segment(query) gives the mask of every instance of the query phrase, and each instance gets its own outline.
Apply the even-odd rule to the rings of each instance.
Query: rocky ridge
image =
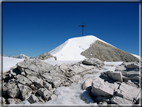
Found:
[[[98,39],[95,43],[91,44],[91,46],[86,50],[81,53],[81,55],[85,56],[87,58],[97,58],[103,61],[117,61],[132,62],[139,62],[139,59],[129,53],[119,49],[113,46],[103,42],[99,40]]]
[[[9,57],[22,59],[36,59],[38,57],[32,56],[27,56],[23,54],[19,54],[21,55],[13,56],[9,56]],[[5,56],[5,55],[4,54],[4,56]]]
[[[44,53],[39,56],[38,59],[44,60],[50,58],[54,58],[56,60],[58,59],[54,56],[53,56],[48,52],[46,53]]]
[[[3,104],[21,104],[26,100],[31,104],[37,103],[42,104],[51,100],[52,100],[56,99],[57,95],[55,94],[55,90],[59,87],[63,86],[67,87],[71,85],[72,83],[76,83],[81,80],[82,80],[84,75],[98,73],[97,69],[102,69],[104,65],[104,64],[101,60],[94,58],[90,58],[83,61],[77,63],[71,64],[66,64],[56,65],[54,66],[39,60],[40,59],[31,60],[27,59],[22,62],[17,63],[16,67],[11,69],[7,72],[3,74],[3,79],[2,77],[3,85],[2,96],[1,98],[3,102]],[[131,105],[139,103],[140,98],[139,95],[140,86],[139,85],[139,77],[140,79],[139,72],[139,63],[135,62],[126,62],[121,65],[116,67],[116,71],[114,72],[109,71],[103,72],[101,73],[99,78],[90,79],[88,78],[82,85],[82,89],[88,91],[89,94],[93,100],[93,101],[99,105],[103,105],[114,104],[118,105],[125,104],[129,104]]]

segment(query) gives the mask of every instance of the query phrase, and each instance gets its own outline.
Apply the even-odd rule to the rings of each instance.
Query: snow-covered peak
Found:
[[[36,57],[32,56],[27,56],[23,54],[19,54],[21,55],[13,56],[9,56],[13,58],[26,59],[36,59]]]
[[[62,44],[56,48],[50,51],[49,53],[52,55],[57,57],[57,60],[65,61],[63,60],[70,61],[74,61],[78,60],[79,61],[85,59],[85,57],[80,54],[82,52],[89,48],[92,43],[95,43],[96,40],[101,40],[99,41],[105,42],[96,37],[92,35],[88,35],[88,36],[79,37],[71,38],[66,41]]]

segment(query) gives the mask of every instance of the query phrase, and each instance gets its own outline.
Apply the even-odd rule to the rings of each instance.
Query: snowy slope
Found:
[[[86,58],[80,54],[80,53],[89,48],[92,43],[95,43],[96,39],[97,40],[103,41],[98,38],[92,35],[87,35],[89,36],[79,37],[69,39],[65,42],[56,48],[49,52],[50,54],[57,57],[57,60],[66,61],[64,60],[69,61],[78,61],[83,60]]]
[[[13,58],[9,57],[4,57],[3,55],[3,72],[5,72],[9,70],[10,68],[14,66],[19,62],[23,61],[24,59]],[[0,69],[1,71],[1,67],[0,65]],[[1,58],[0,57],[0,59],[1,59]]]
[[[132,55],[136,57],[140,60],[141,60],[141,57],[137,55],[133,54]]]

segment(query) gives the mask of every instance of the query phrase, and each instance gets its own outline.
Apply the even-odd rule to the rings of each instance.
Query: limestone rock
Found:
[[[71,69],[73,71],[76,73],[80,73],[86,69],[78,65],[73,65]]]
[[[99,102],[110,102],[110,97],[108,97],[98,96],[95,100]]]
[[[69,79],[73,82],[78,82],[81,78],[81,76],[79,75],[75,75],[73,76]]]
[[[51,73],[45,73],[41,74],[42,79],[44,79],[48,82],[52,82],[52,78],[54,78],[49,74]]]
[[[124,64],[122,64],[117,66],[116,65],[115,71],[122,71],[126,70],[126,68]]]
[[[39,95],[43,97],[45,99],[43,100],[48,100],[51,95],[51,92],[44,88],[39,88],[41,89],[37,89],[39,90],[37,91]]]
[[[14,98],[18,96],[19,96],[20,92],[19,93],[19,89],[15,83],[10,84],[9,82],[7,88],[7,93],[9,96],[10,97]]]
[[[93,96],[104,96],[108,97],[109,96],[113,96],[114,90],[116,90],[118,88],[118,84],[114,83],[110,83],[106,81],[105,83],[104,80],[100,78],[95,79],[92,83],[91,90],[92,97]]]
[[[30,81],[31,80],[34,85],[38,88],[43,88],[43,80],[38,78],[35,76],[29,76],[28,74],[27,79],[28,77]]]
[[[54,94],[50,96],[49,100],[53,100],[57,98],[58,97]]]
[[[115,96],[111,98],[111,103],[116,103],[114,104],[122,105],[127,104],[128,106],[128,103],[130,107],[131,106],[133,105],[133,102],[129,100],[123,98],[121,97]]]
[[[125,65],[127,69],[139,69],[139,63],[137,62],[125,62],[124,65]]]
[[[39,100],[33,93],[28,99],[29,102],[32,103],[38,102]]]
[[[85,80],[85,81],[82,86],[82,89],[85,90],[90,87],[91,87],[93,80],[89,78],[90,79]]]
[[[21,100],[20,99],[12,98],[8,98],[7,100],[9,104],[17,104],[21,102]]]
[[[140,94],[139,91],[140,93],[140,89],[129,85],[125,83],[121,83],[120,87],[119,88],[118,90],[117,88],[117,94],[115,95],[122,97],[126,99],[130,99],[128,100],[133,101],[133,97],[134,98],[138,97],[136,96]]]
[[[125,77],[122,77],[128,80],[134,80],[139,81],[140,76],[139,73],[140,72],[132,71],[128,71],[130,72],[124,71],[123,70],[122,75]]]
[[[37,72],[27,69],[25,69],[25,73],[28,75],[33,76],[38,76],[39,74],[39,72]]]
[[[26,100],[31,96],[32,90],[31,88],[25,85],[19,84],[18,85],[18,86],[20,90],[22,97],[23,100]]]
[[[47,52],[48,53],[44,53],[39,56],[38,59],[44,60],[50,58],[54,57],[56,61],[58,59],[56,57],[51,55],[51,54]]]
[[[80,64],[80,66],[86,69],[94,69],[95,67],[91,65],[88,65]]]
[[[52,88],[52,85],[47,82],[44,81],[43,83],[44,87],[48,89],[49,90],[53,89]]]
[[[98,67],[102,67],[104,64],[102,61],[96,58],[87,58],[89,59],[85,59],[82,63],[88,65],[93,65]]]
[[[106,71],[107,75],[109,78],[114,80],[115,81],[123,82],[122,73],[120,72],[114,71],[116,72],[107,71],[107,73]]]
[[[49,64],[39,60],[40,59],[31,60],[27,59],[22,62],[17,63],[17,67],[18,66],[21,68],[28,69],[32,71],[36,72],[49,71],[54,68],[53,66]]]
[[[26,105],[30,105],[30,102],[27,100],[25,100],[19,103],[20,105],[24,104],[24,107]]]
[[[56,88],[60,86],[61,82],[61,80],[60,79],[56,79],[56,80],[52,82],[53,86],[53,88]]]
[[[67,64],[61,64],[60,67],[61,70],[67,71],[69,69]]]
[[[17,75],[17,81],[25,85],[31,85],[32,83],[28,78],[22,75]]]

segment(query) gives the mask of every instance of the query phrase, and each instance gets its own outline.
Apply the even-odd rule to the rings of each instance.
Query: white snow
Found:
[[[57,60],[64,61],[80,61],[85,59],[85,57],[80,54],[82,52],[89,48],[92,43],[95,43],[96,39],[97,40],[103,41],[98,38],[92,35],[87,35],[89,36],[79,37],[69,39],[65,42],[56,48],[49,52],[50,54],[57,57]]]
[[[72,61],[68,61],[62,60],[64,61],[56,60],[53,58],[48,58],[50,59],[42,60],[43,61],[47,63],[53,65],[57,65],[55,64],[59,65],[65,63],[66,64],[70,64],[78,62],[78,60],[74,61],[76,60]]]
[[[141,57],[137,55],[133,54],[132,55],[136,57],[140,60],[141,60]]]
[[[4,57],[3,55],[3,72],[4,72],[8,71],[11,67],[15,66],[17,63],[23,61],[24,59],[13,58],[9,57]],[[1,67],[0,65],[0,69],[1,71]],[[1,56],[0,59],[1,61]]]
[[[107,66],[117,66],[122,64],[123,62],[124,61],[112,62],[108,62],[104,61],[104,64]]]

